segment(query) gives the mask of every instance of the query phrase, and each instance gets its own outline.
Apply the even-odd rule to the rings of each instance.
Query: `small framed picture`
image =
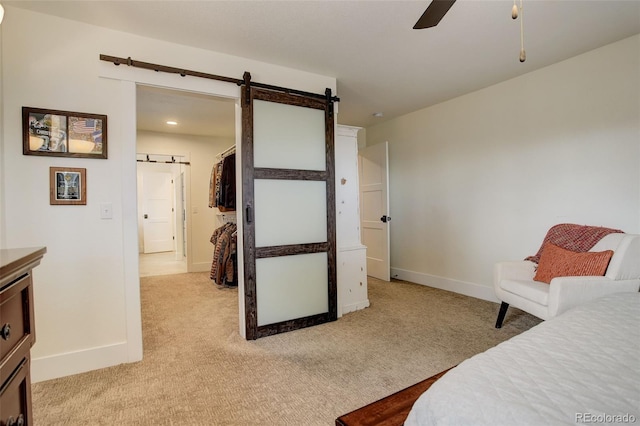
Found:
[[[86,205],[86,168],[72,168],[50,167],[50,205]]]
[[[30,155],[72,157],[107,159],[107,116],[103,115],[74,112],[23,107],[22,112],[23,118],[23,155]]]

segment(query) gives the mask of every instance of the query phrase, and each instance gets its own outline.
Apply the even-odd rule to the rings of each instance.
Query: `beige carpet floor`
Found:
[[[397,281],[389,283],[369,279],[370,308],[344,315],[336,322],[252,341],[243,341],[238,332],[237,289],[216,289],[205,272],[141,278],[144,355],[143,361],[34,384],[32,388],[34,421],[36,425],[286,425],[332,425],[337,417],[429,377],[536,325],[540,320],[511,307],[501,330],[494,329],[498,305],[493,303],[419,285]]]

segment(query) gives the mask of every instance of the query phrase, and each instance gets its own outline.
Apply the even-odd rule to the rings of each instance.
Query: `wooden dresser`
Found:
[[[0,426],[20,426],[33,424],[31,404],[30,363],[30,350],[35,341],[35,330],[33,302],[32,269],[38,265],[46,251],[45,247],[38,248],[0,249]]]

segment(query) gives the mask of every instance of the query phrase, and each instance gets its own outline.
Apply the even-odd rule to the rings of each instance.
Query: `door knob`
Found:
[[[144,214],[143,218],[146,219],[148,219],[148,214]]]
[[[391,217],[389,216],[383,215],[380,219],[383,223],[387,223],[387,222],[391,221]]]

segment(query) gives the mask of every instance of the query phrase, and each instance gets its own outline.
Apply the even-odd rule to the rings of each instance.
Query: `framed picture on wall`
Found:
[[[72,168],[50,167],[50,205],[86,205],[86,169],[82,168]]]
[[[103,115],[26,107],[22,107],[23,133],[23,155],[53,156],[107,159],[107,116]]]

